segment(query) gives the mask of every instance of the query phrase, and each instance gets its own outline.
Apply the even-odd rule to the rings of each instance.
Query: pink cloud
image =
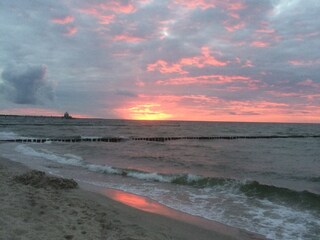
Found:
[[[256,30],[256,33],[269,34],[273,34],[275,33],[275,29],[274,29],[271,27],[269,22],[261,21],[263,22],[260,22],[259,26],[260,28]]]
[[[279,108],[288,107],[289,105],[285,103],[281,103],[266,101],[257,101],[256,104],[257,106],[255,107],[259,108],[263,108],[267,109],[272,108]],[[251,106],[252,101],[249,101]]]
[[[221,6],[227,13],[231,18],[223,22],[224,28],[229,32],[233,32],[244,28],[246,25],[244,21],[241,21],[239,11],[246,8],[246,5],[240,1],[220,1]]]
[[[110,13],[108,15],[112,14],[111,13],[116,14],[120,14],[122,13],[127,14],[134,13],[132,12],[136,11],[136,7],[132,4],[131,3],[123,4],[122,5],[120,1],[106,1],[108,2],[98,4],[94,4],[89,7],[80,9],[79,8],[79,12],[90,15],[93,15],[99,18],[100,16],[105,14],[106,13]]]
[[[139,87],[144,87],[145,85],[145,83],[143,81],[139,80],[138,79],[135,83],[136,86]]]
[[[320,83],[314,82],[314,81],[310,79],[307,79],[303,81],[298,83],[299,86],[304,86],[313,88],[318,89],[320,90]]]
[[[217,1],[217,5],[225,10],[230,17],[234,20],[240,20],[240,11],[246,8],[247,7],[246,4],[239,0],[227,0],[223,1]],[[237,30],[243,28],[242,24],[245,24],[243,23],[239,23],[241,24],[234,23],[233,26],[237,26],[238,27],[234,29]],[[231,25],[232,24],[227,24],[228,27],[229,25],[229,30]]]
[[[214,1],[198,0],[174,0],[175,3],[183,6],[189,9],[191,9],[200,8],[204,10],[210,8],[214,8],[217,6],[212,2]]]
[[[115,15],[100,15],[98,16],[99,20],[99,23],[105,25],[107,25],[111,23],[111,21],[112,23],[115,17]]]
[[[143,5],[151,3],[153,0],[139,0],[136,2],[140,2],[138,3]]]
[[[69,25],[71,23],[74,21],[74,17],[72,16],[67,16],[63,18],[55,18],[51,20],[54,23],[62,25],[66,25],[65,28],[64,35],[69,36],[71,36],[77,33],[78,30],[77,27]]]
[[[230,23],[230,21],[225,21],[224,24],[225,29],[230,32],[233,32],[237,30],[243,29],[245,27],[245,23],[243,22],[235,23],[237,24]]]
[[[302,66],[306,64],[302,61],[300,60],[289,60],[291,61],[287,61],[292,65],[298,66]]]
[[[221,1],[223,5],[223,3],[224,3],[226,7],[226,9],[234,11],[238,11],[246,8],[246,6],[243,2],[236,0],[238,1]]]
[[[202,47],[201,50],[202,55],[200,56],[193,57],[189,58],[184,58],[180,60],[180,64],[183,65],[191,65],[199,67],[197,68],[202,68],[207,65],[216,66],[225,66],[229,63],[217,60],[215,57],[211,56],[210,51],[211,50],[207,47]]]
[[[297,84],[298,88],[290,92],[282,92],[277,90],[265,91],[272,96],[284,98],[289,98],[297,100],[298,99],[302,99],[302,101],[304,101],[303,99],[308,99],[308,103],[309,105],[312,101],[316,101],[320,100],[320,93],[319,95],[320,89],[320,83],[318,83],[310,79],[306,79],[306,80],[298,82]]]
[[[127,4],[121,4],[121,1],[108,1],[104,3],[102,3],[98,5],[101,9],[115,12],[116,13],[123,13],[127,14],[132,13],[137,10],[136,9],[136,8],[132,3],[128,2]]]
[[[301,97],[303,97],[309,100],[309,101],[320,100],[320,94],[306,94]],[[316,107],[319,109],[319,106]]]
[[[254,47],[260,48],[264,48],[269,47],[270,43],[262,41],[252,41],[250,45]]]
[[[146,40],[144,39],[139,37],[126,35],[127,34],[119,34],[121,35],[117,35],[113,37],[113,41],[121,41],[131,43],[138,43]]]
[[[98,4],[94,4],[86,8],[79,9],[78,11],[82,13],[87,15],[91,15],[98,19],[100,24],[106,25],[109,24],[114,21],[116,15],[121,14],[130,14],[136,11],[136,7],[131,3],[130,2],[122,4],[121,1],[106,1],[106,2]]]
[[[158,80],[157,79],[156,84],[161,85],[185,85],[200,84],[204,85],[211,84],[217,85],[235,83],[243,83],[248,87],[252,88],[256,88],[259,81],[255,80],[252,80],[251,78],[243,76],[236,76],[214,75],[206,75],[208,76],[187,77],[172,78],[164,80]]]
[[[149,64],[147,67],[147,71],[149,71],[149,72],[158,70],[160,72],[164,74],[171,73],[175,73],[184,74],[188,73],[181,68],[182,66],[178,64],[170,64],[163,60],[158,60],[158,61],[152,64]]]
[[[316,60],[291,60],[289,62],[288,60],[289,64],[296,66],[311,66],[320,65],[320,59]]]
[[[176,63],[171,64],[163,60],[159,60],[156,62],[147,66],[147,70],[150,71],[155,71],[157,70],[162,73],[172,73],[187,74],[188,72],[182,69],[185,66],[191,66],[195,67],[202,68],[206,66],[214,66],[218,67],[225,66],[229,63],[228,62],[224,62],[216,59],[216,58],[212,56],[208,47],[202,47],[201,50],[201,55],[199,56],[184,58],[181,59]]]
[[[275,30],[274,29],[270,29],[267,28],[263,29],[259,29],[255,31],[258,33],[262,33],[271,34],[275,33]]]
[[[306,91],[292,92],[287,92],[289,93],[284,92],[272,91],[268,91],[267,93],[273,96],[282,98],[287,99],[289,98],[297,100],[298,99],[302,99],[302,101],[308,100],[308,103],[300,107],[297,106],[297,108],[300,108],[300,111],[304,111],[311,108],[313,101],[316,105],[317,104],[313,109],[314,112],[310,111],[310,114],[315,114],[316,112],[320,112],[320,109],[317,103],[319,102],[320,98],[320,94],[318,93],[310,93]],[[316,86],[316,91],[319,91],[320,89],[320,85]]]
[[[252,41],[250,45],[254,47],[263,48],[268,47],[272,44],[274,44],[282,40],[282,36],[277,33],[275,29],[271,27],[269,22],[267,22],[263,21],[259,23],[259,28],[254,32],[253,37],[254,40]]]
[[[89,7],[91,8],[81,9],[78,11],[80,12],[87,15],[91,15],[98,19],[98,22],[101,24],[105,25],[109,24],[114,21],[115,15],[110,13],[105,13],[99,9],[99,10],[93,7]]]
[[[286,92],[272,91],[269,91],[265,92],[273,96],[278,97],[285,97],[283,98],[292,97],[301,97],[301,94],[293,92]]]
[[[254,67],[254,66],[251,60],[246,60],[245,62],[241,67],[243,68]]]
[[[312,38],[319,37],[320,33],[319,31],[315,32],[311,32],[306,34],[305,33],[303,34],[299,34],[294,38],[297,40],[302,41],[308,38]]]
[[[65,24],[72,23],[74,21],[74,17],[72,16],[67,16],[63,18],[53,18],[51,21],[54,23],[63,25]]]
[[[243,9],[247,7],[246,6],[242,1],[236,0],[223,0],[225,1],[217,0],[174,0],[174,3],[177,4],[181,5],[186,8],[190,9],[194,9],[199,8],[205,10],[209,8],[221,7],[222,8],[229,11],[229,13],[235,13],[235,12]]]
[[[77,27],[73,27],[75,26],[71,27],[68,27],[66,32],[64,34],[68,36],[71,36],[77,33],[78,29],[77,31]]]

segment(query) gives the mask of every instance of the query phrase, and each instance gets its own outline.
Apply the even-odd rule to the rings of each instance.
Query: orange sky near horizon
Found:
[[[317,106],[310,106],[303,109],[295,109],[295,107],[288,104],[269,101],[227,101],[214,97],[209,97],[201,95],[187,95],[183,96],[171,95],[152,96],[148,95],[139,95],[137,99],[126,103],[122,107],[115,109],[116,115],[123,119],[146,120],[176,120],[199,121],[220,121],[243,122],[301,122],[320,123],[320,108]]]
[[[230,114],[219,113],[218,109],[216,116],[206,109],[192,108],[189,106],[173,106],[153,102],[144,104],[130,105],[121,108],[115,109],[116,114],[115,119],[140,120],[156,121],[163,120],[174,120],[197,121],[215,121],[238,122],[273,122],[304,123],[320,123],[320,111],[316,112],[318,114],[312,115],[306,115],[302,113],[299,113],[288,115],[275,108],[265,109],[263,114],[252,115]],[[1,114],[16,115],[52,116],[63,116],[64,112],[51,109],[25,108],[14,108],[14,109],[1,110]],[[74,118],[103,118],[103,116],[97,116],[73,112],[69,112]],[[243,108],[243,111],[249,110],[250,107],[246,108]],[[240,106],[232,106],[236,108],[240,108]],[[257,110],[254,106],[251,108]]]

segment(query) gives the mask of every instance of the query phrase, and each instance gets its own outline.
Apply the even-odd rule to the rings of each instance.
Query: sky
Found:
[[[0,0],[0,114],[62,115],[66,111],[77,117],[89,117],[146,120],[244,121],[263,122],[303,122],[320,123],[320,0],[131,0],[122,1],[108,0]]]

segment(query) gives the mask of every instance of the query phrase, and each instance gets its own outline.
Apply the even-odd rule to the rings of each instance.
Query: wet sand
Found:
[[[187,222],[136,209],[113,200],[103,195],[88,191],[78,187],[74,188],[74,183],[40,174],[38,179],[33,179],[28,175],[23,175],[32,171],[21,164],[0,158],[0,239],[8,240],[39,239],[78,239],[131,240],[156,240],[171,239],[183,240],[242,239],[262,239],[260,236],[220,224],[202,225],[201,221],[194,224]]]

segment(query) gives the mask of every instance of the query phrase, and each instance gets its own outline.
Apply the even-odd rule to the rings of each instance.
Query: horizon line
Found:
[[[179,122],[177,121],[184,122],[207,122],[228,123],[257,123],[278,124],[320,124],[320,122],[281,122],[269,121],[271,122],[265,121],[230,121],[212,120],[191,120],[171,119],[152,120],[144,119],[146,120],[140,119],[135,119],[115,118],[91,117],[74,117],[71,115],[69,115],[73,118],[67,120],[85,119],[106,120],[116,120],[127,121],[148,122]],[[41,118],[59,118],[64,119],[64,115],[30,115],[10,114],[0,114],[0,117],[20,117]]]

